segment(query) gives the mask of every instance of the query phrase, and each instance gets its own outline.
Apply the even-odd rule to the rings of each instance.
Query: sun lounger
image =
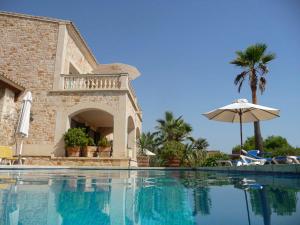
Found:
[[[18,162],[19,158],[13,156],[13,152],[14,152],[12,148],[8,146],[0,146],[0,164],[4,164],[5,165],[7,164],[12,165]],[[21,161],[21,163],[26,159],[22,158],[20,161]]]
[[[296,156],[280,156],[269,158],[265,158],[258,156],[259,152],[259,150],[249,150],[248,152],[243,150],[242,150],[245,155],[258,159],[265,159],[267,160],[266,164],[270,163],[277,164],[300,164],[300,161],[298,157]]]
[[[248,165],[265,165],[267,161],[266,159],[257,159],[244,155],[240,155],[240,159],[237,163],[237,166]]]
[[[233,164],[231,160],[218,160],[215,162],[219,165],[217,166],[233,166]]]

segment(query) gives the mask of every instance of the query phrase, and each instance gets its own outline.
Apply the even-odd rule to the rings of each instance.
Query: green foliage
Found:
[[[273,135],[268,137],[263,141],[264,151],[268,153],[273,157],[277,156],[298,155],[300,155],[300,149],[292,147],[288,142],[287,139],[281,136],[275,136]],[[251,150],[255,149],[254,136],[250,137],[248,137],[244,144],[243,149],[249,151],[247,150]],[[240,145],[236,145],[232,150],[232,153],[239,153],[240,151]]]
[[[257,86],[260,88],[261,93],[265,91],[266,81],[265,76],[268,72],[267,64],[275,58],[275,53],[266,53],[267,45],[259,43],[254,45],[250,46],[245,50],[236,52],[237,57],[232,61],[230,63],[242,68],[244,70],[236,76],[234,82],[238,87],[238,91],[240,92],[243,83],[246,79],[248,75],[249,77],[251,90],[256,94]]]
[[[189,124],[185,122],[182,116],[175,118],[172,112],[165,112],[165,118],[157,120],[158,125],[156,126],[157,132],[151,134],[150,132],[142,134],[137,143],[141,150],[146,149],[150,150],[157,155],[150,157],[150,166],[161,166],[165,165],[168,160],[174,158],[180,159],[182,166],[196,167],[202,164],[206,157],[206,149],[209,145],[206,139],[201,138],[197,139],[192,138],[190,135],[192,128]],[[142,152],[139,154],[143,154]]]
[[[160,156],[164,161],[168,161],[167,160],[176,158],[178,159],[182,159],[183,155],[184,157],[185,146],[183,143],[175,141],[166,141],[163,145],[161,149]]]
[[[170,141],[176,141],[180,142],[185,141],[187,137],[189,137],[191,130],[192,132],[192,127],[182,119],[182,116],[175,118],[172,112],[167,111],[166,113],[165,111],[165,117],[166,118],[157,120],[158,124],[156,128],[158,131],[159,137],[161,142]]]
[[[296,148],[292,148],[293,147],[289,148],[277,148],[273,150],[270,151],[272,157],[281,156],[286,156],[290,155],[291,156],[299,156],[300,154],[300,150]]]
[[[80,147],[87,146],[88,144],[88,139],[84,128],[70,128],[64,135],[65,146],[67,147],[71,147],[80,146]]]
[[[98,142],[98,146],[103,147],[111,147],[111,144],[106,137],[101,137],[101,138]]]
[[[95,143],[93,138],[89,137],[88,138],[88,146],[95,146]]]
[[[217,160],[229,160],[229,156],[227,154],[221,153],[217,153],[213,155],[208,157],[209,158],[206,158],[202,165],[202,166],[207,167],[212,167],[217,166]]]
[[[189,138],[189,139],[191,143],[188,143],[185,145],[184,154],[182,161],[183,165],[186,166],[193,167],[197,167],[201,165],[204,161],[206,158],[206,149],[209,145],[206,139],[200,138],[199,139]]]
[[[149,132],[145,133],[141,133],[143,134],[138,138],[137,142],[138,150],[139,148],[138,155],[144,155],[144,152],[146,149],[152,152],[156,152],[157,150],[158,143],[157,142],[157,133],[154,133]]]
[[[264,142],[264,148],[266,151],[271,150],[282,148],[286,148],[287,149],[291,148],[290,144],[287,141],[287,139],[280,136],[269,136]]]
[[[252,137],[248,137],[244,143],[243,145],[243,149],[246,150],[246,151],[255,149],[255,139],[253,135]],[[232,152],[235,153],[239,153],[241,149],[241,147],[242,146],[238,145],[234,147],[233,146]]]

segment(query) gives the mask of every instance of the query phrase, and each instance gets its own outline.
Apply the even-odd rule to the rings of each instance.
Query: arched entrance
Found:
[[[109,141],[113,141],[113,136],[114,118],[111,114],[103,110],[97,109],[84,109],[73,113],[69,116],[69,127],[72,128],[85,128],[86,132],[94,141],[96,146],[101,137],[106,137]]]

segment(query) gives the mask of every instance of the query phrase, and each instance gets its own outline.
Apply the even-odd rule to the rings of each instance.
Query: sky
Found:
[[[120,62],[136,66],[143,74],[133,82],[143,113],[143,131],[154,131],[156,124],[156,120],[164,117],[164,111],[172,111],[175,116],[182,116],[193,128],[193,136],[207,139],[211,149],[231,152],[232,147],[239,143],[239,125],[235,124],[210,121],[200,114],[228,104],[239,98],[246,98],[250,100],[251,96],[249,85],[245,83],[240,94],[233,83],[234,77],[242,70],[228,63],[235,58],[235,51],[244,49],[248,46],[257,43],[267,43],[268,51],[276,53],[276,59],[269,64],[269,73],[267,77],[267,88],[263,95],[258,94],[260,104],[280,109],[282,117],[269,121],[261,122],[261,131],[264,138],[270,135],[280,135],[286,137],[291,145],[300,146],[300,0],[294,0],[170,0],[87,0],[83,1],[41,0],[0,0],[0,10],[72,20],[78,28],[100,63],[109,63]],[[253,135],[253,124],[244,124],[244,138]]]

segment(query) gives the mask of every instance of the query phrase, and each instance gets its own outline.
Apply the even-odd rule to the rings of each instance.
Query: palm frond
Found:
[[[236,59],[230,62],[230,64],[233,64],[240,67],[247,67],[248,66],[248,62],[239,58],[236,58]]]
[[[258,68],[261,73],[261,75],[264,75],[268,73],[268,69],[266,65],[262,63],[261,62],[258,66]]]
[[[243,72],[237,75],[234,81],[234,84],[237,85],[238,85],[238,92],[240,92],[242,87],[243,81],[244,81],[246,76],[247,76],[247,71],[243,71]]]
[[[267,48],[267,45],[262,43],[257,43],[257,44],[249,46],[245,51],[245,59],[250,62],[251,62],[252,66],[253,66],[260,61],[264,54]]]
[[[273,53],[269,53],[269,54],[262,56],[261,60],[263,64],[266,64],[271,61],[275,59],[276,57],[277,56]]]
[[[265,90],[266,84],[267,82],[265,78],[266,77],[260,77],[259,82],[259,88],[261,92],[261,95]]]

